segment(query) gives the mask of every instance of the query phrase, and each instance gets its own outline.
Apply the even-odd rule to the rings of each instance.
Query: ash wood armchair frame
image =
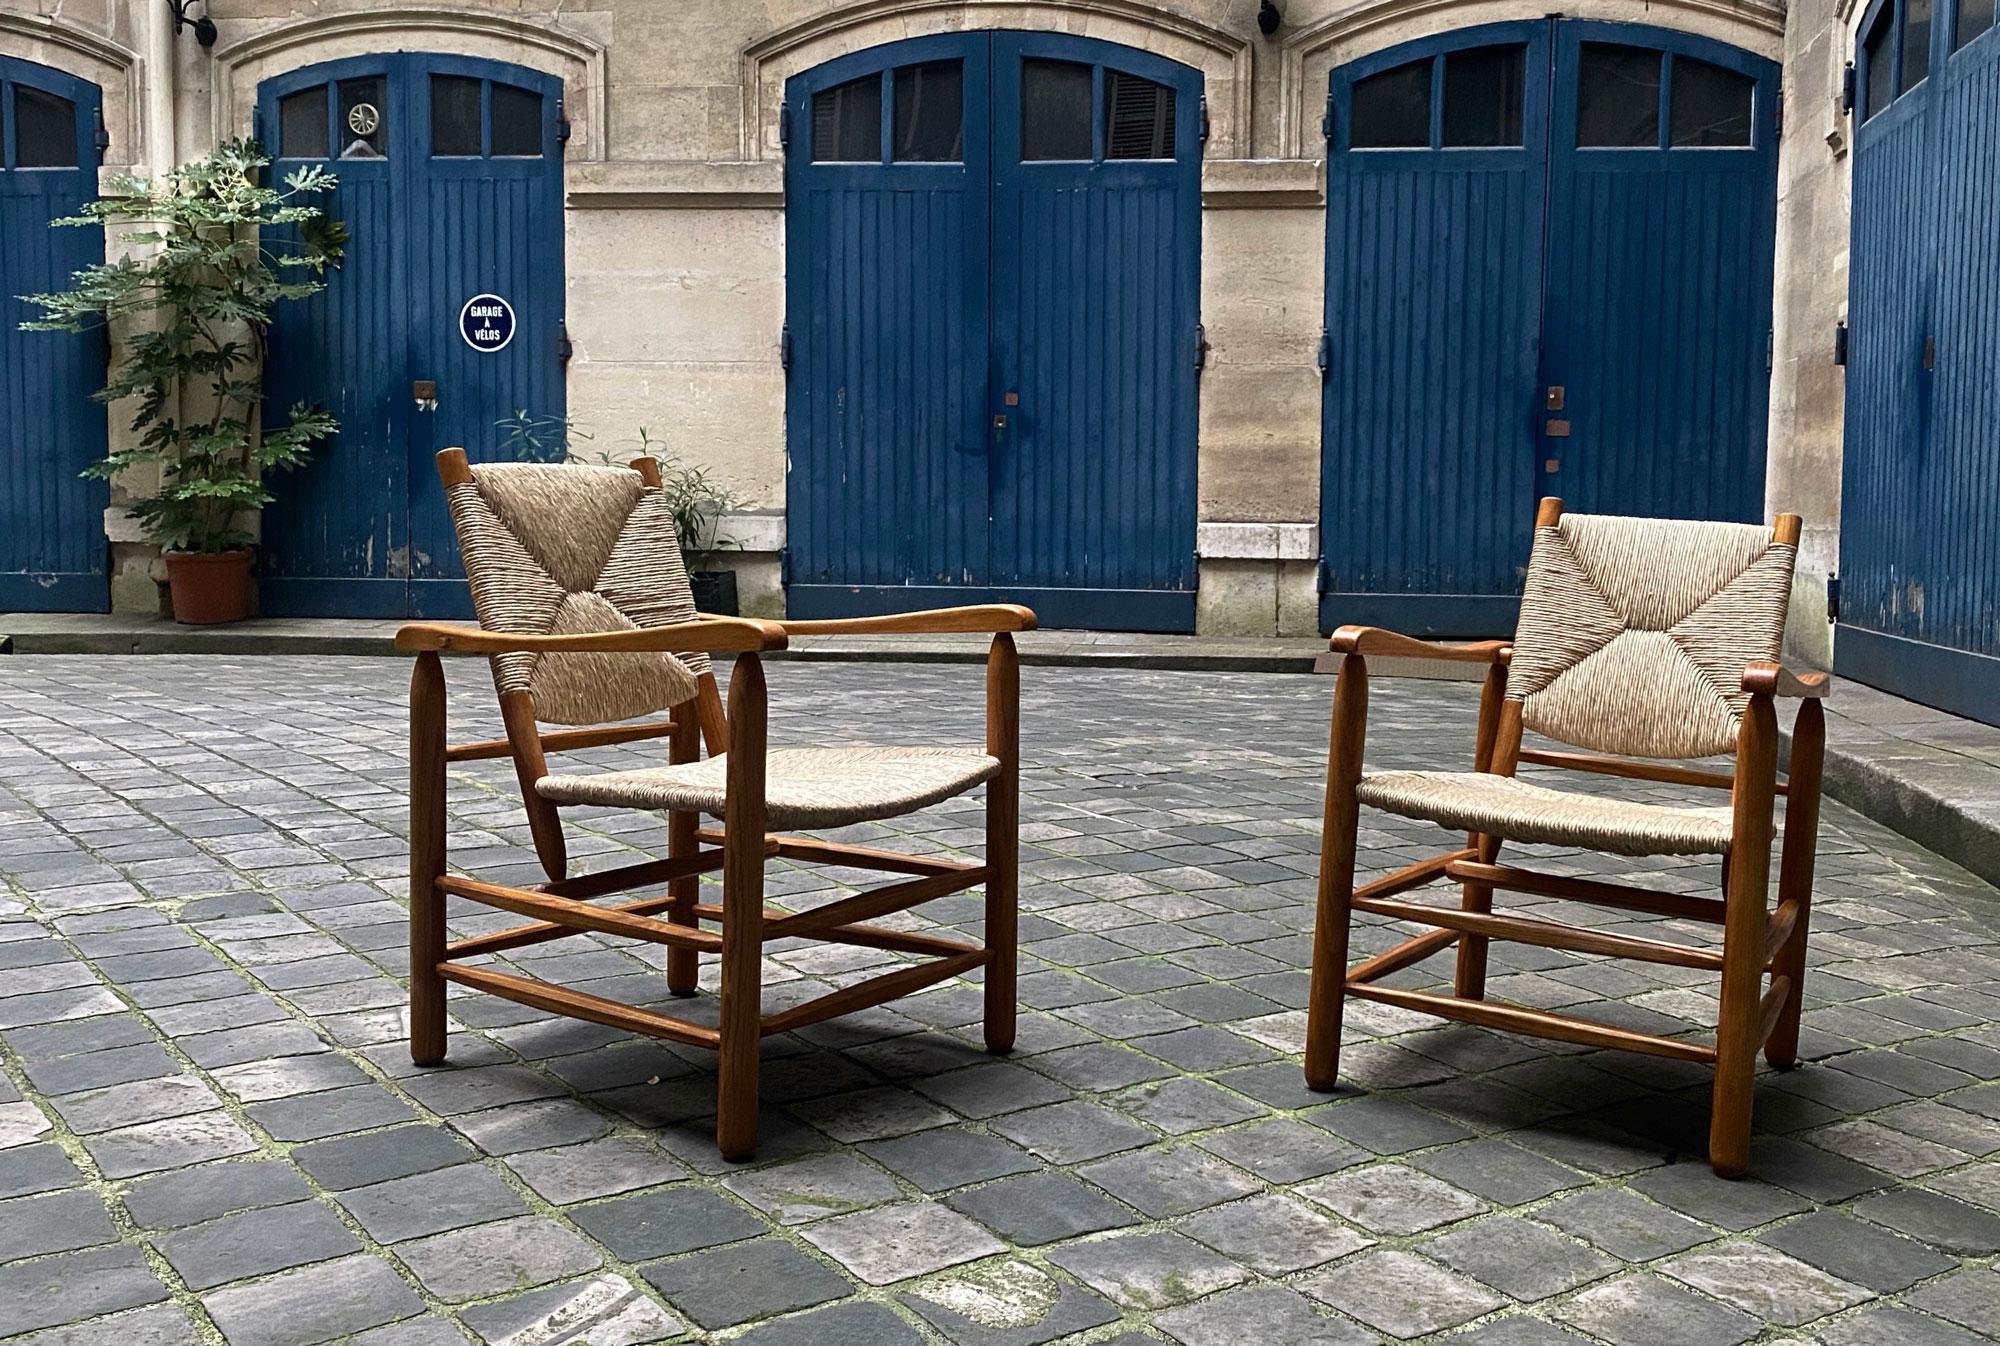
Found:
[[[1036,626],[1029,609],[995,604],[871,618],[786,623],[695,615],[687,593],[683,620],[611,630],[540,634],[426,623],[403,626],[396,646],[417,656],[411,684],[411,1053],[418,1065],[437,1065],[446,1055],[446,986],[455,983],[540,1009],[719,1052],[717,1145],[729,1160],[751,1158],[757,1137],[760,1039],[886,1002],[976,969],[984,969],[984,1039],[989,1051],[1005,1054],[1014,1044],[1018,878],[1019,664],[1011,633]],[[763,653],[785,648],[792,634],[992,633],[986,669],[984,768],[976,780],[929,789],[930,803],[986,783],[986,856],[978,865],[773,831]],[[646,771],[552,778],[549,753],[666,738],[669,769],[723,759],[718,801],[703,807],[667,808],[667,858],[571,876],[552,779],[614,791]],[[726,707],[704,659],[665,720],[546,729],[533,686],[507,686],[506,658],[675,656],[693,661],[713,652],[735,654]],[[586,932],[617,935],[666,947],[666,986],[677,997],[696,994],[700,956],[718,955],[720,1016],[714,1027],[469,961]],[[504,886],[449,872],[445,784],[450,763],[505,758],[513,761],[545,882]],[[767,1015],[761,1004],[761,961],[766,943],[792,936],[913,955],[921,959]],[[484,654],[495,660],[505,738],[448,744],[442,653]],[[772,856],[910,877],[802,912],[765,906],[762,873]],[[875,924],[881,918],[983,884],[985,890],[983,943]],[[526,924],[455,941],[447,940],[445,903],[454,896],[528,918]],[[446,488],[477,488],[462,450],[438,456]],[[674,546],[665,585],[678,601],[688,586]],[[657,494],[659,469],[649,458],[631,464],[645,490]],[[590,899],[664,885],[665,893],[604,906]],[[701,901],[700,875],[721,873],[721,903]],[[465,546],[477,600],[485,597],[473,547]],[[619,665],[599,663],[584,672],[617,678]],[[575,688],[556,681],[551,700],[574,699]],[[701,812],[720,813],[721,827],[702,827]],[[872,814],[899,817],[923,805]],[[633,807],[656,807],[643,790]]]
[[[1337,630],[1329,647],[1342,656],[1333,701],[1305,1066],[1309,1087],[1324,1092],[1336,1088],[1344,1001],[1353,997],[1506,1031],[1714,1065],[1709,1158],[1717,1174],[1740,1177],[1748,1165],[1756,1052],[1781,1069],[1797,1064],[1823,757],[1826,674],[1789,672],[1770,657],[1742,661],[1732,772],[1614,753],[1523,748],[1525,697],[1508,692],[1516,651],[1512,641],[1443,646],[1364,626]],[[1468,830],[1464,845],[1356,887],[1354,879],[1368,703],[1369,655],[1425,658],[1485,665],[1471,779],[1514,776],[1519,763],[1729,792],[1725,838],[1712,839],[1721,819],[1671,818],[1666,826],[1712,832],[1704,850],[1723,856],[1723,892],[1718,899],[1546,873],[1500,861],[1503,829]],[[1495,939],[1718,972],[1720,1005],[1714,1045],[1617,1028],[1562,1014],[1487,1000],[1488,946]],[[1495,893],[1509,891],[1721,926],[1721,948],[1695,947],[1493,911]],[[1433,928],[1350,967],[1347,959],[1351,916],[1356,910]],[[1775,656],[1800,521],[1782,514],[1770,532],[1770,565],[1783,565],[1783,585],[1769,599],[1764,642]],[[1456,946],[1451,995],[1382,986],[1382,979]],[[1789,780],[1779,778],[1776,699],[1798,698]],[[1460,884],[1458,909],[1397,899],[1439,879]],[[1537,550],[1564,528],[1561,500],[1543,500],[1537,519]],[[1770,905],[1769,872],[1778,798],[1786,798],[1775,908]],[[1693,844],[1663,852],[1626,837],[1616,848],[1628,854],[1696,853]],[[1529,827],[1523,840],[1558,840]]]

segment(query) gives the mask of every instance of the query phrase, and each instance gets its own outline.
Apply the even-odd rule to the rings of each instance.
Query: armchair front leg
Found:
[[[1359,804],[1356,791],[1361,775],[1368,707],[1368,679],[1364,657],[1359,653],[1347,653],[1338,672],[1332,713],[1304,1067],[1308,1088],[1326,1093],[1337,1086],[1353,891]]]
[[[439,656],[435,651],[418,654],[413,671],[410,696],[410,1044],[413,1063],[424,1067],[442,1062],[446,1053],[445,984],[437,969],[445,954],[444,900],[437,886],[446,869],[446,687]]]
[[[1710,1162],[1718,1176],[1740,1177],[1748,1165],[1755,1083],[1755,1059],[1761,1043],[1762,987],[1768,929],[1768,885],[1775,802],[1777,739],[1776,715],[1771,694],[1752,694],[1739,733],[1732,801],[1732,835],[1727,859],[1724,940],[1711,1119]]]
[[[984,1034],[988,1052],[1002,1055],[1013,1049],[1017,1031],[1016,984],[1018,924],[1019,740],[1019,662],[1012,635],[1001,633],[994,635],[987,663],[986,710],[986,752],[1001,763],[1000,771],[986,784],[986,863],[990,872],[985,884],[985,943],[989,957],[984,976]]]
[[[766,826],[767,695],[761,663],[755,653],[743,653],[736,660],[729,684],[723,879],[723,919],[720,981],[719,1062],[717,1141],[722,1157],[736,1162],[753,1157],[757,1141],[761,1016],[761,965],[763,946],[763,874]]]
[[[1495,660],[1489,667],[1483,685],[1478,721],[1474,770],[1484,773],[1494,769],[1509,668],[1505,661]],[[1487,978],[1489,945],[1488,936],[1467,933],[1460,935],[1454,974],[1454,993],[1463,999],[1484,999]],[[1491,885],[1467,881],[1462,886],[1461,907],[1464,911],[1482,914],[1491,913],[1494,891]],[[1472,833],[1467,839],[1482,864],[1494,864],[1498,858],[1502,839]]]

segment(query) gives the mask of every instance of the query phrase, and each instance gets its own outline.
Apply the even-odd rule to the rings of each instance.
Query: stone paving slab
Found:
[[[1326,710],[1325,679],[1139,670],[1031,669],[1025,680],[1022,1041],[1005,1062],[979,1051],[979,990],[961,983],[767,1042],[760,1159],[728,1165],[713,1150],[711,1057],[474,995],[453,995],[450,1064],[418,1070],[403,1047],[404,663],[390,659],[199,657],[0,660],[0,1341],[9,1346],[539,1346],[709,1341],[794,1346],[1458,1343],[1462,1346],[1920,1346],[1992,1340],[2000,1325],[2000,892],[1837,803],[1825,815],[1802,1069],[1761,1078],[1752,1178],[1725,1184],[1705,1168],[1706,1079],[1686,1064],[1520,1040],[1364,1003],[1350,1009],[1341,1092],[1311,1094],[1299,1074]],[[792,663],[771,670],[774,741],[977,741],[977,670]],[[1494,994],[1670,1033],[1704,1034],[1714,995],[1703,973],[1496,945]],[[1381,682],[1370,759],[1383,767],[1445,766],[1468,757],[1476,690],[1453,682]],[[452,846],[470,869],[522,879],[534,860],[507,765],[472,763],[451,778]],[[665,998],[658,953],[588,936],[519,952],[524,971],[643,1003]],[[780,945],[766,959],[769,1004],[788,1003],[881,970],[892,954]],[[571,844],[580,868],[631,862],[664,846],[655,817],[578,809]],[[934,853],[978,847],[975,799],[843,836]],[[1713,866],[1540,850],[1540,865],[1689,892],[1714,886]],[[1370,814],[1361,835],[1370,873],[1437,848],[1436,830]],[[485,671],[451,663],[455,734],[499,733]],[[800,909],[842,896],[855,873],[777,867],[773,900]],[[930,903],[916,924],[978,935],[977,895]],[[1610,928],[1694,939],[1674,923],[1530,902]],[[514,919],[453,902],[454,932],[483,933]],[[1394,942],[1386,922],[1362,918],[1359,954]],[[644,745],[588,754],[604,766],[647,762]],[[1396,978],[1421,988],[1449,972],[1438,959]]]

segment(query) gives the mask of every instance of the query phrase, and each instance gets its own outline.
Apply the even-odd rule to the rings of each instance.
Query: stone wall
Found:
[[[187,35],[164,41],[174,66],[172,115],[159,114],[182,157],[248,127],[258,81],[282,70],[364,51],[446,49],[516,62],[562,77],[574,132],[566,162],[571,411],[603,448],[631,446],[642,425],[671,452],[703,463],[747,503],[738,561],[753,609],[775,612],[785,486],[782,179],[777,114],[785,79],[836,55],[909,36],[975,27],[1053,29],[1146,48],[1203,71],[1212,123],[1203,176],[1202,316],[1211,350],[1202,381],[1198,457],[1203,629],[1304,634],[1314,626],[1320,383],[1314,360],[1321,319],[1324,210],[1319,120],[1329,69],[1370,51],[1452,27],[1545,15],[1541,0],[1281,0],[1285,23],[1274,37],[1259,33],[1251,0],[435,0],[211,0],[220,41],[205,52]],[[1808,514],[1813,558],[1831,555],[1830,508],[1826,453],[1838,453],[1838,404],[1813,356],[1830,341],[1828,239],[1845,236],[1840,167],[1811,127],[1826,120],[1823,96],[1799,100],[1786,134],[1780,258],[1811,258],[1779,280],[1778,381],[1774,387],[1772,501]],[[1591,0],[1578,13],[1684,29],[1797,63],[1791,78],[1824,90],[1831,53],[1828,16],[1798,15],[1787,38],[1783,10],[1761,0]],[[125,56],[96,56],[92,77],[121,83],[121,116],[136,122],[146,21],[113,1],[0,0],[0,51],[23,55],[51,29]],[[122,142],[143,147],[143,127]]]

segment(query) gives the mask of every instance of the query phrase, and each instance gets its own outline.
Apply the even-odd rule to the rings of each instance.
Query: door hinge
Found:
[[[94,126],[93,143],[98,155],[101,164],[111,144],[111,137],[104,123],[101,110],[93,111]]]
[[[566,320],[558,324],[558,328],[556,348],[559,360],[568,361],[573,357],[573,342],[567,330]]]
[[[1335,106],[1333,93],[1329,91],[1325,102],[1321,126],[1321,132],[1324,139],[1331,143],[1334,131]]]
[[[781,152],[788,152],[791,139],[791,113],[789,105],[781,105],[778,117],[778,141]]]
[[[572,137],[572,123],[565,117],[558,116],[556,123],[556,139],[558,146],[566,146]]]
[[[780,361],[782,370],[789,372],[792,358],[792,337],[788,323],[783,323],[781,327],[779,346]]]
[[[1774,115],[1774,132],[1778,137],[1782,137],[1785,120],[1785,94],[1781,91],[1775,96]]]
[[[1840,613],[1840,580],[1837,574],[1828,574],[1826,578],[1826,601],[1827,621],[1832,622],[1838,620]]]
[[[1193,367],[1198,371],[1205,368],[1208,349],[1205,332],[1205,326],[1198,322],[1194,328],[1194,340]]]
[[[1843,67],[1839,105],[1840,110],[1843,114],[1852,113],[1856,106],[1857,94],[1857,75],[1855,63],[1849,60]]]
[[[1318,370],[1322,375],[1326,374],[1330,367],[1331,357],[1331,341],[1330,334],[1324,326],[1320,333],[1316,349],[1316,365]]]
[[[1315,577],[1315,592],[1322,595],[1330,591],[1331,586],[1330,577],[1330,567],[1325,557],[1321,556],[1317,562]]]
[[[1833,344],[1833,363],[1837,366],[1844,366],[1848,363],[1849,341],[1849,329],[1845,320],[1836,322]]]
[[[1210,137],[1211,125],[1208,101],[1204,93],[1198,100],[1199,124],[1199,133],[1200,143],[1205,147]]]
[[[1774,360],[1775,338],[1774,329],[1767,329],[1767,334],[1765,366],[1767,374],[1772,373],[1774,366]]]

